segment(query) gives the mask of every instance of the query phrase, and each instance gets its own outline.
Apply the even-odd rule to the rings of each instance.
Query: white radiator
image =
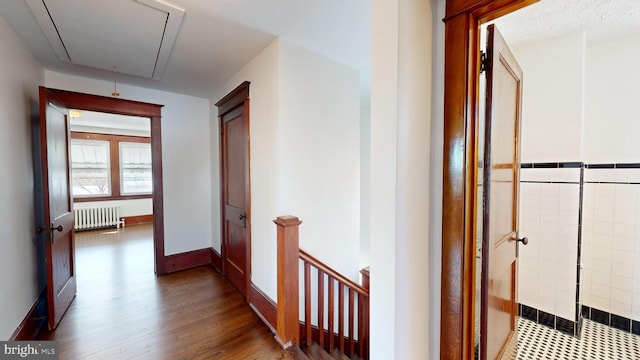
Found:
[[[124,220],[120,219],[119,212],[119,206],[102,206],[98,207],[88,207],[74,208],[74,230],[83,230],[105,228],[114,226],[119,228],[121,224],[124,228]]]

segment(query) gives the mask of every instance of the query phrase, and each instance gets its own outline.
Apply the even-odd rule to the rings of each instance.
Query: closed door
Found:
[[[42,183],[44,206],[44,216],[43,223],[38,225],[38,231],[45,231],[46,253],[48,318],[49,329],[55,329],[76,295],[76,278],[74,252],[74,237],[69,165],[69,132],[68,111],[62,103],[56,99],[49,89],[40,87],[40,137],[42,173]]]
[[[519,141],[521,117],[522,71],[501,35],[492,24],[488,28],[486,74],[486,113],[484,162],[482,262],[481,291],[481,334],[480,359],[515,359],[517,342],[517,247],[520,242],[526,244],[526,238],[519,240],[518,227],[519,167],[520,161]]]
[[[250,282],[250,256],[249,181],[249,102],[247,96],[239,99],[233,96],[227,101],[222,101],[217,104],[220,109],[222,173],[222,207],[223,217],[222,232],[223,242],[222,246],[223,270],[228,279],[235,285],[246,298]],[[248,96],[248,85],[247,83],[246,95]]]

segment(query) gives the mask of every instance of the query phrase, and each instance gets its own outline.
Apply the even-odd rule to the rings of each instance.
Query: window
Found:
[[[85,140],[74,140],[71,141],[72,177],[72,192],[73,196],[106,196],[111,195],[111,190],[109,154],[109,142],[105,141]]]
[[[151,156],[151,151],[150,144],[120,142],[120,175],[121,195],[144,194],[151,194],[152,190],[152,179]]]
[[[130,136],[71,132],[71,161],[72,193],[76,201],[86,201],[140,198],[151,197],[153,185],[150,138]]]

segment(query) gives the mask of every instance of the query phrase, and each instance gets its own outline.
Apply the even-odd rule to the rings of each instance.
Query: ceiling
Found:
[[[366,83],[370,67],[370,49],[371,5],[369,0],[325,0],[319,1],[297,0],[13,0],[0,2],[0,14],[46,69],[113,81],[113,66],[117,66],[118,82],[209,98],[230,78],[277,37],[282,38],[361,71]],[[185,11],[165,67],[154,75],[155,54],[162,50],[159,46],[166,29],[162,23],[168,12],[156,8],[163,6]],[[65,46],[72,62],[59,60]],[[49,22],[44,32],[38,21],[38,16]],[[64,44],[61,51],[60,38]]]
[[[209,98],[232,76],[275,39],[279,37],[360,70],[364,92],[369,88],[371,39],[371,0],[144,0],[13,0],[0,2],[0,14],[46,69],[113,81],[115,65],[119,82],[151,88]],[[564,35],[584,29],[590,42],[597,42],[633,33],[640,33],[640,0],[543,0],[538,3],[496,21],[509,43],[538,41]],[[70,59],[61,60],[66,49]],[[48,18],[49,25],[40,25]],[[175,41],[171,46],[173,30]]]
[[[613,39],[640,33],[640,1],[636,0],[541,0],[541,1],[498,19],[494,21],[509,44],[514,45],[547,40],[579,32],[584,30],[588,44],[597,44]]]

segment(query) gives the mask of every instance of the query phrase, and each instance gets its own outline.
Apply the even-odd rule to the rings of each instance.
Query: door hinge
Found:
[[[487,55],[484,51],[481,51],[480,60],[480,73],[482,73],[486,71],[489,67],[490,66],[489,61],[490,61]]]

